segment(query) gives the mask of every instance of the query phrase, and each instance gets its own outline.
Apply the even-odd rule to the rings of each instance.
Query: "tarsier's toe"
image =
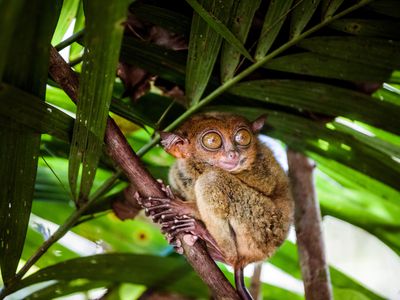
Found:
[[[168,220],[172,219],[176,217],[176,214],[174,213],[163,212],[161,215],[161,220]]]
[[[198,239],[198,236],[191,234],[186,234],[183,236],[183,240],[186,241],[184,242],[190,246],[193,246]]]
[[[184,251],[182,247],[174,247],[174,249],[176,252],[177,253],[181,255],[185,252]]]
[[[176,198],[175,197],[169,185],[165,185],[161,179],[156,180],[160,183],[161,190],[165,192],[168,198],[172,199]]]
[[[169,244],[173,246],[175,252],[177,252],[179,254],[183,254],[184,251],[183,250],[182,244],[180,240],[175,238],[176,237],[170,234],[166,234],[166,238]]]
[[[140,195],[137,190],[134,194],[134,198],[138,203],[142,205],[141,200],[142,200]]]

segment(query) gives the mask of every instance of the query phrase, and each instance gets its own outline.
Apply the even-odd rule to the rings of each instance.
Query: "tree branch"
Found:
[[[143,165],[141,161],[129,145],[121,131],[112,118],[109,117],[106,129],[105,138],[106,150],[115,163],[120,167],[128,179],[131,185],[127,194],[131,203],[137,203],[133,196],[135,188],[143,197],[166,197],[160,186]],[[209,288],[217,299],[240,299],[235,290],[211,258],[202,243],[198,242],[193,246],[187,245],[184,240],[180,237],[184,251],[187,260]],[[50,52],[50,61],[49,72],[53,80],[57,82],[76,104],[77,96],[79,81],[77,74],[72,70],[59,54],[53,46]]]
[[[295,224],[300,262],[306,297],[307,300],[328,300],[332,299],[332,295],[329,270],[326,261],[324,244],[321,227],[321,217],[318,200],[317,200],[314,187],[313,176],[314,163],[302,154],[289,149],[287,152],[289,168],[289,174],[295,205]]]

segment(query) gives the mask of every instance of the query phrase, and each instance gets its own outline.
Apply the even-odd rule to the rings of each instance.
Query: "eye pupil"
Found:
[[[249,131],[245,129],[241,129],[236,133],[235,138],[234,136],[235,141],[238,145],[245,146],[249,145],[251,141],[251,135]]]
[[[220,148],[222,144],[222,140],[219,134],[215,132],[209,132],[204,135],[202,139],[202,143],[206,148],[211,149],[216,149]]]

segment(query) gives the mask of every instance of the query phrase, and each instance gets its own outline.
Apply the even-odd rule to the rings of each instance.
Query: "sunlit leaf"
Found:
[[[338,192],[338,184],[332,181],[323,179],[324,177],[319,174],[317,183],[318,193],[322,211],[326,214],[331,215],[361,227],[365,228],[370,226],[373,227],[379,226],[394,227],[400,228],[400,222],[397,216],[400,214],[400,203],[396,204],[385,200],[374,194],[361,189],[354,189],[348,188]]]
[[[400,147],[390,142],[385,141],[371,135],[368,135],[362,132],[353,129],[341,123],[341,118],[332,124],[336,130],[346,133],[353,136],[357,140],[361,141],[361,142],[374,148],[378,149],[392,158],[395,157],[400,157]]]
[[[61,109],[65,110],[69,112],[74,113],[76,112],[76,105],[71,101],[69,97],[62,89],[48,85],[46,87],[46,102],[51,104]]]
[[[62,281],[52,284],[29,295],[28,295],[23,299],[28,300],[44,300],[57,298],[70,295],[71,294],[79,292],[85,292],[94,289],[111,285],[111,283],[107,282],[103,282],[93,281],[95,282],[84,280],[75,280],[73,281]]]
[[[332,160],[324,158],[320,155],[312,154],[313,159],[318,162],[318,167],[320,170],[345,188],[352,189],[369,191],[373,196],[379,196],[378,202],[383,201],[387,201],[397,205],[398,207],[400,204],[400,192],[360,172],[354,170],[345,166],[344,165]],[[369,201],[368,199],[365,201]]]
[[[21,281],[15,288],[19,289],[34,283],[52,280],[72,280],[76,278],[90,279],[96,281],[128,282],[142,284],[151,287],[155,287],[177,292],[182,294],[196,297],[201,296],[205,297],[208,293],[204,285],[185,261],[180,257],[175,258],[171,257],[161,257],[146,255],[122,254],[104,254],[70,260],[42,269]]]
[[[83,0],[80,0],[80,2],[77,11],[75,21],[73,32],[75,34],[80,31],[84,29],[84,25],[85,19],[83,8]],[[83,47],[78,43],[72,43],[70,49],[70,51],[69,60],[72,61],[79,58],[83,53]]]
[[[379,99],[382,100],[389,102],[393,104],[398,105],[400,106],[400,99],[399,94],[391,90],[383,88],[379,90],[374,93],[374,96]]]
[[[52,45],[56,45],[62,41],[63,37],[65,34],[73,19],[75,18],[80,0],[64,0],[63,2],[63,6],[59,17],[57,25],[53,35],[52,41]]]
[[[46,267],[65,260],[73,258],[77,258],[79,255],[67,248],[56,242],[46,253],[42,258],[35,263],[35,266],[42,268],[42,267]],[[40,224],[33,224],[29,226],[23,251],[21,258],[27,260],[37,251],[45,240],[45,237],[40,233],[38,231]]]

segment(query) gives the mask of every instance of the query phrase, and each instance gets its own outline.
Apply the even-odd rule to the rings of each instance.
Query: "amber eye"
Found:
[[[202,143],[206,148],[214,150],[220,148],[222,144],[222,140],[220,135],[218,133],[214,132],[208,132],[210,133],[206,133],[202,138]]]
[[[235,135],[234,139],[236,143],[237,144],[241,146],[247,146],[250,144],[251,140],[251,136],[250,132],[246,129],[240,129]]]

